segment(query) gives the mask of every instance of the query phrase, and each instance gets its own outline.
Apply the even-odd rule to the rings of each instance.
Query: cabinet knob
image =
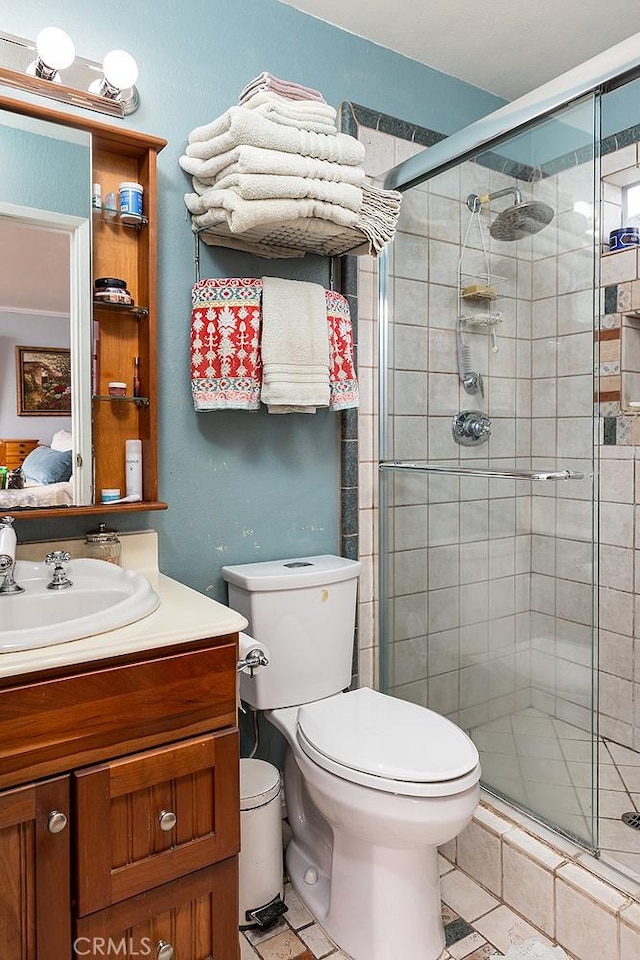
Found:
[[[63,813],[57,810],[53,810],[49,813],[48,820],[48,829],[50,833],[55,834],[59,833],[64,830],[67,824],[67,816]]]
[[[173,945],[161,939],[157,944],[157,960],[173,960],[175,952]]]
[[[175,827],[177,820],[176,814],[171,811],[162,810],[158,817],[160,828],[164,831],[170,831]]]

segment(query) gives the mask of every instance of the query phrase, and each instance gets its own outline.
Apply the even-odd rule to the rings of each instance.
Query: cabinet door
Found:
[[[110,943],[113,956],[148,957],[152,960],[239,960],[237,856],[214,865],[196,872],[180,880],[159,887],[147,894],[142,894],[77,921],[75,940],[77,953],[92,957]]]
[[[234,730],[213,734],[116,760],[75,774],[78,864],[77,908],[79,916],[83,916],[236,854],[239,848],[238,734]]]
[[[63,960],[71,957],[69,829],[66,823],[69,807],[69,777],[61,777],[35,785],[31,785],[0,793],[0,957],[7,960]]]

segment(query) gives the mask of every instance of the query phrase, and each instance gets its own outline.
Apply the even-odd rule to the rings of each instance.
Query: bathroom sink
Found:
[[[66,572],[73,585],[64,590],[48,590],[47,586],[52,577],[52,568],[44,563],[16,561],[14,578],[26,591],[16,595],[0,596],[0,653],[27,650],[88,637],[130,624],[149,615],[159,606],[160,600],[148,581],[143,575],[101,560],[81,558],[70,561],[66,566]]]

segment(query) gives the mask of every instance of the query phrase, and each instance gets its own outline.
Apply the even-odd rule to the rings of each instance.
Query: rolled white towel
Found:
[[[364,146],[353,137],[340,133],[331,135],[286,127],[243,107],[231,107],[227,112],[205,127],[199,128],[192,132],[185,154],[189,158],[206,161],[240,145],[245,144],[352,165],[362,164],[365,154]]]

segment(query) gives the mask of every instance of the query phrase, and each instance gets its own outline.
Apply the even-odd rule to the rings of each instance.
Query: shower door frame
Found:
[[[495,146],[591,94],[594,106],[594,245],[599,243],[599,196],[600,94],[640,76],[640,34],[548,84],[393,168],[385,177],[385,187],[404,190],[476,156],[485,148]],[[389,411],[389,251],[384,249],[379,259],[378,284],[378,396],[379,506],[381,510],[387,502],[388,473],[401,466],[398,462],[388,461],[390,420]],[[593,573],[592,584],[592,709],[593,789],[594,807],[592,814],[593,846],[581,838],[578,842],[592,852],[596,852],[598,839],[598,711],[597,690],[598,668],[598,484],[599,442],[594,438],[593,460],[594,468],[592,495],[594,530],[592,540]],[[387,571],[385,561],[389,548],[386,524],[381,518],[379,524],[379,605],[380,624],[379,663],[381,685],[384,690],[389,674],[389,624],[384,622],[390,597]],[[600,311],[599,255],[594,247],[593,304],[594,330],[597,324]],[[529,815],[572,839],[578,839],[557,825],[527,809]],[[487,792],[502,799],[499,792],[485,786]],[[594,337],[594,361],[598,346]],[[531,480],[544,479],[537,475],[527,478]]]

